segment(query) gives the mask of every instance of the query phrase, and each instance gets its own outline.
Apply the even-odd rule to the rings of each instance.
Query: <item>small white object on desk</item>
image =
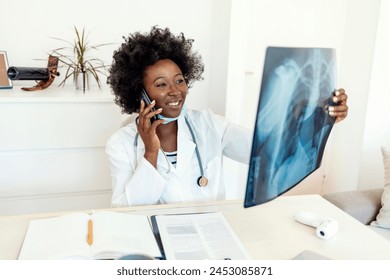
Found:
[[[316,235],[320,238],[325,240],[330,238],[334,236],[338,231],[338,222],[334,219],[326,217],[322,217],[313,213],[304,211],[295,211],[294,216],[295,220],[303,224],[316,228]]]

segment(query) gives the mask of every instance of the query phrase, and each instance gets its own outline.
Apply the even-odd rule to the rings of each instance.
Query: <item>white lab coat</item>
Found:
[[[209,110],[200,111],[188,110],[186,114],[196,138],[194,142],[183,115],[178,120],[177,162],[175,167],[167,160],[160,150],[156,169],[143,157],[145,148],[141,137],[137,136],[137,129],[135,121],[117,131],[107,142],[106,151],[109,156],[113,190],[112,201],[112,206],[117,207],[136,205],[197,201],[207,201],[225,199],[225,189],[223,179],[223,156],[244,163],[249,163],[250,151],[252,138],[249,130],[230,123],[223,118],[214,114]],[[208,178],[208,186],[199,188],[197,181],[201,173],[195,149],[195,142],[197,143],[206,178]]]

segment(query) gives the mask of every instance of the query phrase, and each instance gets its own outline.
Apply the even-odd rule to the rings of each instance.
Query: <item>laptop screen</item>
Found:
[[[327,113],[326,108],[335,89],[336,62],[334,49],[326,48],[300,48],[268,47],[266,53],[255,125],[247,183],[244,203],[244,207],[254,206],[274,199],[292,188],[313,172],[320,167],[325,145],[334,123],[334,119]]]

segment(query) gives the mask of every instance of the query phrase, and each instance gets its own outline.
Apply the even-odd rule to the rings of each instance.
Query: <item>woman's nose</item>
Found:
[[[174,84],[170,86],[170,89],[169,94],[172,95],[176,95],[181,94],[181,90],[180,89],[177,85]]]

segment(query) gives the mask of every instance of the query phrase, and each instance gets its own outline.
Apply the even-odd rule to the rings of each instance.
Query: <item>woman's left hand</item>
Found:
[[[348,97],[344,89],[340,88],[342,89],[337,89],[335,92],[335,96],[332,97],[332,101],[338,105],[333,106],[329,106],[328,110],[330,116],[335,117],[335,123],[337,123],[343,120],[347,117],[348,113],[348,109],[347,102]]]

